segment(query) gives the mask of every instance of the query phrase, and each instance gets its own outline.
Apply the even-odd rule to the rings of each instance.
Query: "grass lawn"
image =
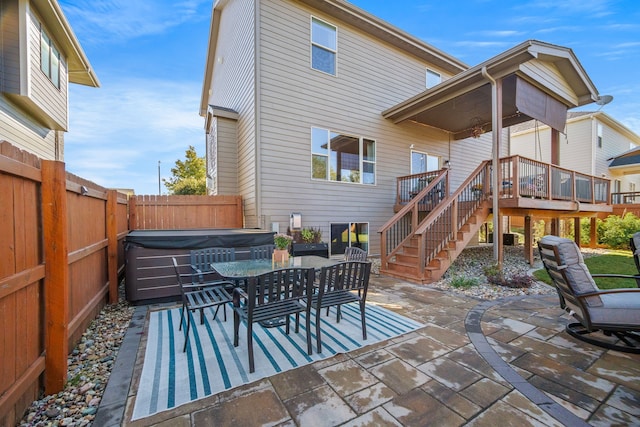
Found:
[[[585,263],[592,274],[610,274],[639,275],[637,270],[632,256],[630,250],[609,250],[606,254],[590,257],[585,259]],[[631,279],[595,278],[596,283],[600,289],[629,288],[637,288],[636,280]],[[544,268],[534,272],[534,276],[539,280],[551,285],[551,280]]]

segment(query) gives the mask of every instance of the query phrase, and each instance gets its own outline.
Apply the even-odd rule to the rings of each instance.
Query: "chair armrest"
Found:
[[[581,294],[576,294],[577,298],[583,299],[594,296],[598,296],[607,294],[628,293],[635,294],[640,292],[640,288],[618,288],[616,289],[602,290],[595,292],[589,292]]]
[[[233,303],[234,307],[240,307],[240,301],[241,299],[245,299],[245,301],[248,297],[247,293],[241,288],[240,287],[236,287],[233,291]]]
[[[629,279],[633,279],[636,281],[636,285],[640,288],[640,275],[631,275],[609,274],[592,274],[591,276],[594,278],[612,278]]]

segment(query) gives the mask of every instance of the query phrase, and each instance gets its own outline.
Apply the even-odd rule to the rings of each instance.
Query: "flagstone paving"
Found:
[[[619,353],[586,344],[566,334],[564,327],[569,318],[558,306],[557,296],[527,296],[487,302],[383,277],[372,277],[368,301],[424,323],[424,327],[414,332],[289,371],[136,421],[130,421],[137,388],[149,385],[138,385],[146,340],[140,342],[128,394],[112,407],[99,408],[94,426],[263,426],[425,426],[485,426],[640,425],[640,355]],[[118,400],[105,394],[106,401]]]

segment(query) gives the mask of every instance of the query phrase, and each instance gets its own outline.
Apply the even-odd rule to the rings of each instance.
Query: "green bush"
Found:
[[[633,234],[640,230],[640,219],[631,213],[627,213],[624,217],[613,215],[608,216],[605,221],[598,220],[597,227],[598,242],[614,249],[629,249],[629,241]]]
[[[454,276],[449,284],[454,288],[461,289],[467,289],[479,285],[479,281],[477,277]]]

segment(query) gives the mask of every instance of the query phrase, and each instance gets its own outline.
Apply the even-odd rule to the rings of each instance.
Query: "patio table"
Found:
[[[224,278],[235,282],[237,286],[241,286],[241,283],[248,283],[249,280],[261,274],[278,269],[295,267],[304,268],[312,268],[319,270],[324,267],[333,265],[343,261],[342,259],[336,259],[326,258],[314,255],[306,255],[302,256],[290,257],[288,261],[282,262],[275,262],[271,260],[240,260],[236,261],[212,263],[210,266]],[[284,319],[276,319],[272,321],[261,322],[262,326],[267,327],[272,327],[279,326],[284,323]]]

